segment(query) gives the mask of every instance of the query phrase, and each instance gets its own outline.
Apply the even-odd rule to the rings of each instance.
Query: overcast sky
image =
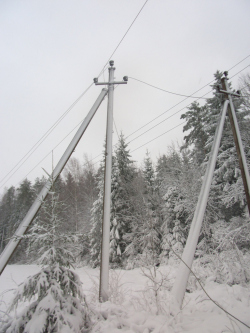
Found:
[[[98,75],[143,5],[145,0],[11,0],[0,0],[0,111],[1,115],[0,130],[0,175],[1,181],[30,150],[92,82],[94,77]],[[112,58],[115,62],[117,80],[121,80],[124,75],[138,79],[167,90],[187,95],[191,94],[213,80],[213,75],[217,69],[223,71],[232,67],[250,54],[249,34],[250,0],[171,0],[149,0]],[[152,88],[129,78],[128,84],[117,87],[115,91],[114,108],[114,118],[118,132],[122,131],[127,136],[184,99]],[[93,85],[90,89],[31,156],[8,181],[9,176],[0,183],[2,193],[4,186],[18,185],[28,173],[28,178],[32,180],[37,176],[44,174],[42,167],[51,172],[52,159],[50,151],[54,150],[54,165],[58,161],[75,132],[62,141],[86,115],[103,87]],[[139,149],[135,149],[181,123],[180,116],[194,99],[187,99],[144,128],[128,138],[127,142],[134,140],[129,145],[133,159],[141,163],[148,148],[154,161],[166,151],[171,144],[183,138],[182,125]],[[82,160],[86,152],[91,159],[102,153],[106,124],[107,98],[106,98],[73,155]],[[250,64],[250,56],[230,71],[228,76],[232,76]],[[140,137],[136,137],[154,125],[183,108],[184,109],[171,118]],[[250,67],[231,79],[237,89],[239,76],[250,71]],[[201,96],[210,90],[208,86],[194,95]],[[113,143],[117,143],[117,134],[114,127]],[[106,70],[100,80],[107,80],[108,74]]]

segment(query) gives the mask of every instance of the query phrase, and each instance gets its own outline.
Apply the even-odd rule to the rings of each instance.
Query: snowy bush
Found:
[[[210,254],[206,254],[198,259],[194,260],[193,264],[192,269],[203,285],[207,281],[213,281],[221,284],[225,284],[232,285],[239,284],[245,286],[247,281],[249,281],[250,273],[249,265],[250,261],[250,253],[247,252],[245,255],[238,253],[236,250],[232,249],[231,250],[221,251],[220,253],[214,252]],[[200,288],[199,284],[196,278],[191,274],[187,286],[187,290],[192,292],[193,291]],[[239,254],[241,258],[239,261]]]
[[[114,304],[120,305],[125,301],[125,297],[128,292],[128,290],[124,283],[121,282],[122,280],[123,275],[122,270],[117,270],[112,269],[110,270],[109,271],[109,301]],[[90,295],[88,299],[88,301],[92,304],[99,304],[99,284],[100,286],[99,278],[95,278],[91,277],[90,278],[92,282],[92,286],[90,290]]]
[[[192,269],[203,283],[207,279],[220,283],[225,283],[229,285],[240,284],[244,286],[248,282],[250,281],[250,254],[249,250],[250,232],[250,225],[248,220],[240,217],[234,217],[229,223],[224,221],[219,221],[212,225],[212,247],[208,253],[202,254],[199,258],[194,261]],[[190,276],[188,287],[191,291],[199,287],[196,280],[193,276]],[[196,254],[199,255],[201,253],[198,248]]]
[[[145,288],[138,293],[140,295],[137,297],[133,297],[132,302],[133,306],[138,310],[150,311],[151,313],[160,314],[164,314],[169,313],[169,309],[171,300],[170,290],[172,286],[172,280],[169,275],[169,272],[163,271],[157,267],[153,266],[149,267],[141,267],[141,274],[147,278]]]

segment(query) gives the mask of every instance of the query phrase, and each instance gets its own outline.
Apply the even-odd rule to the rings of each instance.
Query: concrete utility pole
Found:
[[[175,297],[177,301],[177,305],[181,307],[185,293],[187,283],[192,265],[194,256],[198,241],[206,207],[215,167],[223,130],[226,114],[229,103],[228,99],[224,103],[219,119],[216,130],[214,141],[211,150],[205,174],[199,196],[196,208],[194,215],[185,247],[182,256],[182,261],[181,261],[177,272],[177,276],[172,291],[172,293]]]
[[[242,142],[239,128],[237,120],[233,102],[232,100],[232,96],[240,97],[239,93],[235,94],[229,90],[228,79],[227,77],[228,73],[224,72],[225,77],[223,78],[222,79],[222,86],[223,90],[218,90],[223,93],[228,97],[230,105],[228,108],[228,113],[233,134],[234,140],[239,161],[240,168],[244,187],[249,213],[250,216],[250,179],[249,172]]]
[[[109,253],[110,231],[110,218],[111,196],[111,182],[112,160],[112,143],[113,121],[113,106],[114,84],[127,84],[128,78],[127,76],[124,76],[123,81],[114,82],[114,75],[115,67],[113,67],[114,61],[111,60],[109,63],[111,67],[109,67],[109,82],[101,82],[99,83],[97,78],[94,79],[94,83],[97,85],[108,85],[108,100],[107,117],[106,138],[105,161],[105,171],[104,188],[103,211],[102,238],[101,254],[100,277],[99,298],[100,302],[104,302],[108,300],[109,294]]]
[[[29,210],[23,220],[20,224],[17,230],[1,254],[0,259],[0,274],[2,273],[10,258],[14,252],[21,240],[21,237],[25,234],[36,215],[48,194],[53,184],[63,169],[77,145],[96,112],[108,92],[107,89],[102,89],[102,90],[96,101],[73,138],[66,150],[53,171],[51,175],[44,186]]]
[[[223,89],[218,91],[225,94],[228,98],[224,103],[219,119],[212,148],[211,150],[207,167],[197,204],[184,251],[182,256],[182,260],[179,267],[176,280],[172,292],[176,299],[179,307],[181,307],[185,293],[186,287],[196,248],[207,203],[213,175],[223,130],[223,128],[227,110],[229,111],[229,116],[233,132],[236,147],[239,158],[243,181],[246,194],[249,211],[250,213],[250,201],[249,197],[250,189],[250,179],[245,156],[244,149],[242,143],[239,129],[232,99],[232,96],[240,97],[240,95],[234,93],[229,90],[227,79],[227,72],[224,72],[225,76],[222,80]]]

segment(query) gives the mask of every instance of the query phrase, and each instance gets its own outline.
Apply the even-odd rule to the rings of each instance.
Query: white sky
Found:
[[[0,111],[1,115],[0,130],[0,180],[8,173],[93,81],[105,64],[146,0],[35,0],[0,0]],[[129,32],[112,58],[115,62],[117,80],[121,80],[124,75],[136,78],[167,90],[187,95],[191,94],[211,81],[216,70],[227,70],[250,54],[249,34],[250,0],[178,0],[174,1],[160,0],[149,0]],[[130,79],[128,84],[119,86],[115,91],[114,117],[117,128],[127,136],[183,99],[154,89]],[[7,181],[8,177],[0,184],[2,192],[4,186],[16,185],[38,164],[28,176],[31,180],[43,174],[42,167],[51,172],[51,151],[87,114],[100,92],[102,86],[92,86],[89,91],[14,175]],[[102,152],[105,133],[107,100],[105,100],[85,134],[73,155],[82,160],[84,152],[93,158]],[[142,163],[147,148],[154,160],[161,154],[167,151],[167,147],[183,137],[181,126],[131,154],[133,159]],[[182,122],[180,117],[184,110],[129,144],[131,151]],[[175,112],[188,105],[194,99],[188,99],[128,139],[132,139]],[[54,152],[54,166],[61,156],[73,135],[73,132]],[[250,64],[250,57],[229,72],[230,77]],[[194,95],[201,96],[211,89],[207,87]],[[238,75],[233,78],[234,88],[238,86]],[[114,143],[117,143],[117,134],[114,128]],[[250,72],[249,67],[240,74]],[[106,81],[108,76],[106,70],[105,75]],[[48,154],[47,158],[39,163]]]

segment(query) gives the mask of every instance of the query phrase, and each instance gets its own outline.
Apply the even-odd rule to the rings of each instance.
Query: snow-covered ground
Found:
[[[200,288],[191,293],[186,293],[183,310],[179,311],[175,306],[168,288],[172,285],[175,275],[175,267],[165,266],[157,270],[157,277],[150,280],[154,275],[154,270],[142,270],[137,268],[132,270],[111,270],[110,275],[110,301],[102,304],[98,303],[98,288],[99,270],[87,267],[75,269],[81,279],[88,302],[93,312],[93,320],[97,319],[91,332],[110,333],[118,333],[122,332],[131,333],[167,333],[180,332],[199,333],[222,332],[250,332],[250,329],[229,316],[212,302]],[[205,288],[209,295],[227,311],[245,323],[250,327],[250,289],[238,285],[230,286],[207,280]],[[8,265],[0,278],[0,319],[6,310],[17,285],[21,283],[25,278],[38,272],[39,267],[35,265]],[[165,287],[160,291],[157,283],[162,283]]]

